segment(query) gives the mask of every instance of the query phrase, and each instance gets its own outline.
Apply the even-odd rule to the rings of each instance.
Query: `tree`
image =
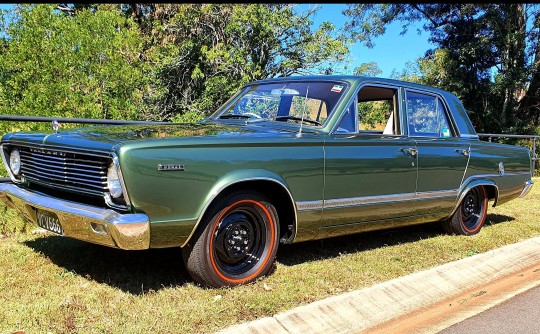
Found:
[[[354,69],[354,73],[355,75],[376,76],[381,75],[382,71],[378,66],[376,62],[370,62],[368,63],[363,63],[359,66]]]
[[[148,91],[147,65],[139,59],[143,40],[135,23],[120,11],[102,11],[86,8],[82,9],[75,15],[66,15],[53,5],[42,4],[38,5],[21,5],[16,7],[17,18],[9,24],[4,42],[8,44],[7,48],[0,56],[0,114],[126,119],[139,119],[141,113],[143,97]]]
[[[332,73],[332,62],[343,60],[348,51],[345,41],[334,36],[334,27],[327,22],[314,31],[309,25],[316,8],[298,15],[293,5],[283,4],[57,4],[16,5],[16,18],[8,23],[0,47],[0,113],[6,114],[104,118],[164,120],[194,120],[212,112],[243,84],[254,80],[299,74]]]
[[[386,25],[395,21],[403,22],[403,34],[412,22],[424,21],[423,29],[430,33],[430,40],[439,47],[435,50],[428,50],[424,58],[419,61],[419,81],[430,84],[434,83],[440,87],[454,92],[460,97],[469,111],[477,130],[486,132],[527,131],[527,125],[538,126],[538,92],[540,76],[537,71],[540,67],[540,52],[538,48],[538,5],[525,4],[353,4],[344,13],[350,17],[347,27],[350,37],[363,41],[369,46],[373,44],[373,39],[385,32]],[[535,25],[527,30],[527,23],[531,18],[535,18]],[[531,46],[534,51],[528,54],[526,46]],[[531,62],[536,66],[528,66]]]
[[[332,69],[321,65],[344,59],[348,51],[344,41],[331,36],[334,30],[332,25],[325,23],[317,31],[312,31],[309,18],[313,15],[315,9],[303,14],[297,14],[290,4],[167,4],[161,5],[133,7],[126,12],[135,13],[140,18],[143,29],[154,42],[148,53],[153,54],[157,64],[157,77],[164,87],[154,100],[155,110],[160,112],[160,118],[167,118],[173,115],[200,113],[207,115],[214,110],[242,85],[251,81],[274,77],[316,73],[330,73]]]

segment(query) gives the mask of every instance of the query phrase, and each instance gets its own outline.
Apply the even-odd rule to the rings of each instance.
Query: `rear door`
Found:
[[[421,91],[406,89],[405,94],[409,137],[416,142],[418,161],[418,173],[416,193],[415,215],[434,214],[441,212],[447,213],[449,209],[453,207],[457,198],[458,190],[462,182],[469,158],[470,146],[468,141],[459,137],[443,98],[433,93]]]

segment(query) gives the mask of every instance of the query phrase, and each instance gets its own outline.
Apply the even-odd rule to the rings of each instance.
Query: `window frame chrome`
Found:
[[[356,132],[336,132],[342,120],[345,115],[345,111],[348,107],[344,109],[338,120],[335,124],[333,129],[329,130],[331,135],[353,135],[364,134],[359,129],[359,121],[360,123],[358,108],[358,95],[361,89],[366,86],[383,88],[395,90],[397,94],[397,100],[394,106],[399,109],[392,111],[397,113],[399,118],[400,130],[401,134],[385,134],[385,136],[396,137],[400,137],[408,135],[404,131],[404,123],[408,123],[407,122],[402,115],[402,110],[401,101],[405,101],[402,92],[402,86],[387,83],[376,81],[365,81],[357,87],[354,93],[353,97],[349,103],[355,103],[355,108],[356,112],[355,119],[356,126],[355,124]],[[371,135],[373,134],[365,132],[365,135]],[[374,135],[380,135],[379,133]]]
[[[461,136],[454,119],[448,104],[445,98],[440,94],[436,92],[428,90],[417,88],[407,87],[403,87],[403,107],[405,111],[405,128],[407,132],[407,136],[414,138],[430,138],[445,139],[460,138]],[[443,112],[445,113],[447,119],[452,132],[452,137],[441,137],[440,134],[437,136],[417,136],[409,134],[409,118],[407,98],[407,94],[409,91],[413,93],[421,94],[434,97],[440,99],[441,102],[444,108]]]

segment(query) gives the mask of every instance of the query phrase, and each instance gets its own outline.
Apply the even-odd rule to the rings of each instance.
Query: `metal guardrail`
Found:
[[[0,115],[0,121],[12,121],[35,122],[51,122],[56,121],[60,123],[92,124],[115,125],[138,124],[171,124],[171,122],[140,121],[120,120],[98,119],[76,118],[59,118],[47,117],[25,116]]]
[[[86,124],[115,125],[121,125],[138,124],[142,125],[161,124],[171,124],[171,122],[138,121],[122,120],[95,119],[79,118],[59,118],[47,117],[25,116],[0,115],[0,121],[11,121],[34,122],[49,122],[52,124],[53,120],[59,123]],[[11,182],[11,179],[8,177],[0,177],[0,183]]]
[[[88,124],[115,125],[142,124],[140,125],[163,124],[171,124],[171,122],[143,121],[118,120],[100,119],[76,118],[60,118],[48,117],[26,116],[0,115],[0,121],[11,121],[34,122],[51,122],[55,121],[61,123]],[[488,138],[489,143],[494,138],[509,138],[532,139],[532,148],[531,159],[533,163],[533,169],[536,169],[536,161],[540,160],[536,156],[536,145],[537,141],[540,136],[532,135],[501,134],[482,133],[478,133],[478,136],[482,138]],[[9,178],[0,178],[0,182],[6,182],[10,180]]]

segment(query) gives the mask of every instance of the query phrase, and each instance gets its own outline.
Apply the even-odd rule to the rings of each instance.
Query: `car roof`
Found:
[[[450,92],[434,87],[407,81],[387,78],[356,75],[311,75],[309,76],[293,76],[273,78],[260,80],[249,83],[249,85],[259,84],[272,82],[291,81],[309,81],[316,80],[326,81],[339,80],[353,82],[361,82],[365,81],[372,82],[378,82],[421,89],[433,91],[443,94],[447,94]]]
[[[356,75],[311,75],[309,76],[292,76],[267,79],[251,82],[245,86],[249,86],[266,83],[298,81],[345,81],[357,85],[363,82],[370,83],[377,83],[386,84],[408,88],[423,90],[433,92],[443,96],[448,103],[461,137],[478,138],[474,127],[469,118],[467,113],[460,100],[456,95],[448,91],[434,87],[406,81],[394,79]]]

